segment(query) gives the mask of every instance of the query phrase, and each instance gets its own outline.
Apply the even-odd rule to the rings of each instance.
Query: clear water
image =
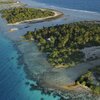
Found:
[[[16,49],[14,47],[12,41],[9,40],[2,35],[4,33],[0,31],[0,100],[40,100],[43,96],[44,100],[58,100],[59,97],[54,98],[53,96],[43,95],[42,96],[41,91],[30,91],[29,89],[30,87],[25,85],[25,82],[29,81],[31,84],[32,82],[27,79],[25,73],[23,69],[24,65],[19,65],[18,62],[18,58],[20,55]],[[60,6],[62,7],[76,9],[84,10],[95,11],[99,12],[100,11],[99,6],[100,8],[100,1],[98,0],[35,0],[37,1],[45,3],[52,5]],[[3,29],[1,26],[0,29],[2,28],[3,31]],[[88,2],[88,6],[87,4]],[[0,21],[1,23],[1,19]],[[30,0],[31,1],[33,0]],[[74,1],[76,2],[73,2]],[[4,26],[5,28],[5,25]]]
[[[17,51],[13,46],[11,41],[10,41],[6,38],[3,36],[2,37],[2,33],[0,33],[0,100],[41,100],[39,99],[44,98],[44,100],[58,100],[58,97],[54,98],[53,96],[43,95],[42,96],[41,91],[29,91],[30,87],[25,84],[27,82],[34,83],[32,82],[28,80],[27,80],[25,76],[26,76],[23,70],[23,65],[19,65],[18,62],[18,56],[20,56],[20,55]]]

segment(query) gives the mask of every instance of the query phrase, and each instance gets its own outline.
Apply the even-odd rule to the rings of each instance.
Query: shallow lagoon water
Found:
[[[58,19],[54,21],[45,22],[33,24],[24,24],[19,25],[15,26],[6,26],[6,24],[0,19],[1,24],[2,22],[2,26],[0,26],[0,29],[3,31],[0,31],[0,100],[40,100],[43,96],[44,100],[58,100],[59,97],[53,98],[53,96],[43,95],[42,96],[41,91],[30,91],[29,89],[30,87],[25,85],[25,82],[29,81],[30,83],[34,83],[33,82],[27,79],[26,76],[26,75],[23,69],[24,65],[19,65],[18,62],[18,58],[20,55],[20,54],[14,47],[12,41],[10,41],[1,34],[7,34],[9,38],[10,35],[10,39],[17,40],[21,35],[25,34],[26,31],[30,30],[34,30],[34,28],[40,28],[44,26],[57,25],[55,24],[69,23],[74,21],[85,20],[93,20],[97,19],[100,20],[100,14],[96,13],[92,13],[92,15],[91,17],[91,13],[78,11],[66,9],[63,8],[63,9],[53,6],[49,6],[51,7],[62,11],[66,14],[65,15],[63,18]],[[31,1],[26,0],[22,0],[22,1],[27,3],[31,5],[29,6],[40,7],[48,7],[48,5],[43,4]],[[6,31],[11,28],[12,28],[13,27],[17,27],[21,30],[14,32],[11,33]],[[29,25],[29,28],[24,28],[24,26],[28,26]],[[78,13],[81,16],[77,16]],[[71,15],[70,16],[70,17],[67,16]],[[68,20],[65,19],[68,18]],[[87,17],[86,15],[87,13]],[[74,14],[74,18],[73,16]]]

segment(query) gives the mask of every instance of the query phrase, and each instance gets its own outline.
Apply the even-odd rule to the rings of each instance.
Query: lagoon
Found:
[[[32,1],[33,0],[22,0],[23,2],[35,7],[51,7],[57,9],[58,9],[66,13],[64,17],[60,19],[58,19],[54,21],[50,21],[39,23],[34,24],[30,23],[26,24],[27,23],[23,24],[14,26],[6,26],[5,22],[4,22],[0,20],[1,24],[0,25],[0,61],[0,100],[39,100],[42,98],[44,98],[44,100],[58,100],[59,98],[60,97],[53,98],[53,96],[50,96],[41,94],[41,91],[35,91],[37,90],[32,91],[28,90],[30,89],[30,86],[26,86],[25,83],[28,82],[32,83],[34,82],[29,80],[25,77],[27,76],[23,69],[24,67],[24,65],[23,64],[19,64],[18,58],[21,56],[20,51],[19,53],[14,45],[13,41],[11,41],[2,34],[8,35],[9,38],[14,40],[17,41],[17,40],[21,35],[25,34],[25,32],[29,30],[33,30],[36,26],[36,28],[40,28],[44,26],[48,26],[57,24],[68,23],[75,21],[84,20],[93,20],[97,19],[100,20],[100,15],[99,13],[89,13],[87,12],[83,13],[83,11],[78,11],[70,10],[66,9],[65,6],[67,4],[61,4],[62,6],[58,5],[58,1],[59,0],[54,0],[57,2],[53,2],[53,0],[49,1],[48,2],[46,5],[45,2],[48,0],[46,0],[41,3]],[[20,30],[10,33],[11,32],[7,32],[7,28],[13,28],[11,27],[16,27]],[[39,60],[38,55],[37,59],[35,59],[33,60],[34,66],[39,66],[41,67],[39,63],[36,64],[35,62]],[[36,50],[36,47],[34,45],[33,50],[37,51]],[[62,8],[60,8],[55,6],[59,6]],[[78,13],[81,16],[77,16]],[[67,16],[68,20],[66,20],[66,18]],[[30,27],[26,28],[24,28],[28,26]],[[74,9],[76,8],[72,8],[70,9]],[[23,45],[22,43],[21,47]],[[70,0],[66,1],[67,2]],[[47,5],[48,4],[49,4],[49,6]],[[94,10],[93,10],[92,11],[96,11]],[[98,4],[100,4],[99,2]],[[57,5],[55,5],[56,3]],[[64,7],[63,9],[62,7]],[[83,10],[82,8],[81,10]],[[89,9],[85,9],[87,10]],[[92,16],[90,15],[92,14]],[[70,18],[69,16],[70,14]],[[73,16],[74,14],[74,18]],[[35,55],[34,57],[36,57]],[[44,66],[43,64],[42,66]],[[54,4],[51,4],[52,3]],[[92,10],[89,10],[90,11]]]

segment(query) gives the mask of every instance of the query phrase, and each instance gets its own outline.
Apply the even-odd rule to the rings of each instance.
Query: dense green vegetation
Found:
[[[48,60],[53,66],[58,66],[60,65],[69,67],[70,66],[74,66],[74,65],[79,63],[83,61],[84,55],[80,50],[81,49],[85,47],[96,46],[100,45],[100,24],[99,24],[92,22],[77,22],[79,23],[75,23],[69,24],[59,25],[48,27],[43,27],[43,29],[36,30],[36,28],[34,32],[30,32],[29,30],[25,36],[25,38],[28,40],[33,40],[38,43],[37,44],[40,50],[44,52],[46,52]]]
[[[0,4],[5,4],[16,3],[13,1],[8,1],[10,0],[6,1],[0,1]]]
[[[8,4],[12,2],[10,2],[0,2],[0,4]]]
[[[54,12],[50,11],[52,10],[46,9],[44,10],[32,8],[13,8],[9,9],[3,10],[0,12],[2,13],[2,17],[6,19],[8,22],[9,23],[14,23],[22,21],[27,20],[33,19],[46,17],[51,16],[55,15],[54,14]]]
[[[100,94],[100,66],[96,66],[96,67],[89,71],[84,75],[80,77],[77,81],[77,83],[79,83],[83,85],[87,86],[92,89],[93,92],[97,94]]]

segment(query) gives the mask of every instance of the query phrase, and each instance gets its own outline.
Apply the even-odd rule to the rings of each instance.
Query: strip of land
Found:
[[[17,25],[23,23],[29,22],[36,23],[45,21],[55,19],[60,17],[63,16],[63,13],[62,13],[58,11],[51,11],[55,14],[52,16],[45,17],[43,18],[39,18],[27,20],[21,21],[19,22],[7,24],[10,25]],[[42,9],[41,8],[41,10],[42,10]]]
[[[8,25],[16,25],[22,23],[28,22],[32,22],[36,23],[37,22],[41,22],[47,20],[58,18],[62,16],[63,14],[63,13],[52,9],[48,9],[38,8],[31,8],[21,7],[23,8],[19,7],[21,8],[15,8],[3,10],[1,10],[2,16],[2,17],[6,19],[8,23]]]

